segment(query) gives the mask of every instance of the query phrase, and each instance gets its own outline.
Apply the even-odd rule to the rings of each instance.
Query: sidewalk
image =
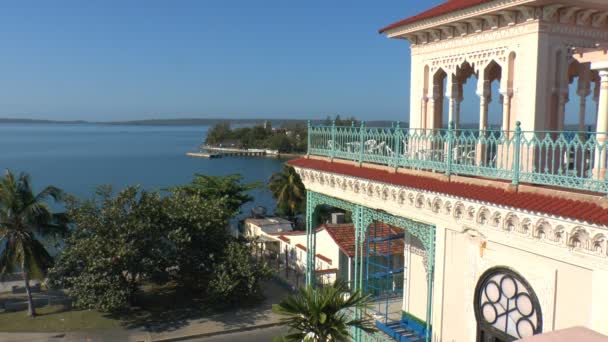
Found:
[[[280,317],[272,312],[272,304],[278,303],[289,292],[275,281],[269,281],[263,285],[266,298],[263,303],[255,307],[226,312],[199,319],[194,319],[186,322],[184,326],[172,331],[156,332],[135,329],[131,330],[110,330],[95,332],[43,333],[0,333],[0,342],[92,342],[117,341],[140,342],[164,342],[185,340],[189,338],[211,336],[277,325]]]

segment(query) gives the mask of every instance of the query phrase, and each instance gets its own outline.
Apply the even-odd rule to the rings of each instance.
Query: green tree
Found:
[[[246,192],[259,187],[258,183],[242,184],[242,176],[238,174],[223,176],[212,176],[197,174],[194,178],[191,183],[186,185],[171,188],[168,190],[174,192],[178,191],[186,193],[184,194],[196,195],[208,201],[212,201],[221,199],[225,199],[229,209],[233,212],[234,215],[238,214],[242,205],[249,202],[253,201],[253,197]]]
[[[215,266],[213,277],[209,285],[209,294],[218,301],[225,303],[238,303],[248,298],[257,297],[261,295],[260,281],[269,279],[272,274],[270,267],[264,262],[255,262],[252,260],[253,248],[253,244],[248,244],[241,240],[234,240],[229,242],[224,251],[224,254],[220,263]]]
[[[166,235],[171,247],[169,255],[174,269],[170,276],[181,285],[207,292],[209,282],[214,275],[216,266],[222,262],[226,247],[231,238],[227,229],[229,221],[235,214],[235,199],[225,195],[218,196],[213,192],[213,196],[207,197],[199,194],[210,193],[205,189],[199,189],[202,191],[190,193],[179,189],[164,199],[163,207]]]
[[[60,201],[62,197],[62,191],[54,186],[48,186],[37,194],[33,192],[29,175],[22,173],[16,178],[12,172],[8,171],[0,180],[0,237],[2,245],[0,247],[0,275],[5,275],[19,271],[23,274],[28,303],[28,315],[32,317],[36,315],[30,288],[30,279],[43,279],[49,267],[53,266],[53,259],[38,237],[61,236],[67,232],[66,222],[62,214],[53,214],[45,201],[50,198],[56,201]]]
[[[358,328],[370,333],[376,331],[372,319],[366,316],[360,319],[353,319],[352,314],[347,310],[359,307],[365,307],[369,305],[369,295],[364,295],[359,291],[350,294],[347,286],[340,281],[331,286],[316,288],[309,287],[301,289],[297,294],[291,295],[273,307],[273,312],[286,316],[280,321],[289,328],[288,334],[277,339],[283,341],[309,341],[313,342],[332,341],[351,341],[351,328]]]
[[[136,187],[128,187],[113,197],[110,187],[99,189],[94,199],[82,200],[71,197],[66,199],[67,213],[74,226],[72,233],[65,241],[65,246],[58,256],[55,267],[51,271],[51,283],[65,287],[75,300],[75,306],[82,308],[93,308],[105,311],[116,311],[127,307],[134,302],[135,295],[144,282],[153,281],[163,277],[166,268],[169,264],[167,253],[172,247],[163,241],[163,222],[162,199],[158,193],[141,191]]]
[[[232,132],[229,123],[218,123],[209,130],[206,137],[205,144],[210,145],[215,145],[226,141],[232,139]]]
[[[269,182],[269,188],[277,202],[277,210],[288,217],[293,217],[302,212],[304,208],[306,195],[306,191],[301,179],[292,166],[284,165],[283,169],[279,172],[272,175]]]
[[[282,153],[290,152],[294,150],[291,139],[284,134],[275,134],[269,137],[265,147],[270,149],[277,150]]]

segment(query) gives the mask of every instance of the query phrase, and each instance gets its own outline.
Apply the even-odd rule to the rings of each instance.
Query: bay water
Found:
[[[90,197],[99,185],[110,184],[116,192],[128,185],[139,185],[146,190],[156,190],[188,183],[196,173],[211,175],[241,174],[245,182],[260,182],[263,186],[250,192],[256,201],[243,207],[243,215],[247,215],[253,206],[262,205],[273,211],[275,203],[266,185],[272,173],[279,171],[285,160],[261,157],[229,157],[217,159],[194,158],[186,156],[186,152],[198,150],[198,146],[203,142],[209,127],[203,126],[142,126],[91,124],[0,124],[0,170],[9,169],[16,173],[22,171],[28,172],[32,177],[33,185],[36,191],[47,185],[54,185],[69,193],[82,197]]]

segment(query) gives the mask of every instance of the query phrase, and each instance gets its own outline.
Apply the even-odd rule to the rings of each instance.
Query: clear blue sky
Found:
[[[8,1],[0,3],[0,117],[22,117],[52,119],[116,120],[127,119],[191,117],[277,117],[314,118],[337,113],[367,119],[405,120],[409,106],[409,47],[405,41],[389,40],[376,32],[380,27],[438,4],[442,0],[424,1],[398,0],[373,1],[351,0],[330,1],[324,0],[295,1],[275,0],[256,1],[248,0],[82,1]]]

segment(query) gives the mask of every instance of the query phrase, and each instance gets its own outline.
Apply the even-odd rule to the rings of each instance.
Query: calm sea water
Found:
[[[156,190],[189,182],[194,174],[223,175],[238,173],[244,177],[245,182],[261,182],[266,184],[272,173],[280,169],[284,161],[278,159],[235,157],[216,159],[203,159],[187,157],[186,152],[196,150],[205,137],[208,127],[141,126],[117,126],[86,124],[63,125],[55,124],[0,124],[0,169],[10,169],[15,172],[25,171],[31,174],[35,189],[39,189],[46,185],[52,184],[80,197],[91,196],[98,185],[109,184],[117,190],[129,185],[140,184],[144,189]],[[267,187],[250,191],[257,201],[244,207],[242,212],[247,213],[253,205],[262,205],[273,211],[275,203]]]

